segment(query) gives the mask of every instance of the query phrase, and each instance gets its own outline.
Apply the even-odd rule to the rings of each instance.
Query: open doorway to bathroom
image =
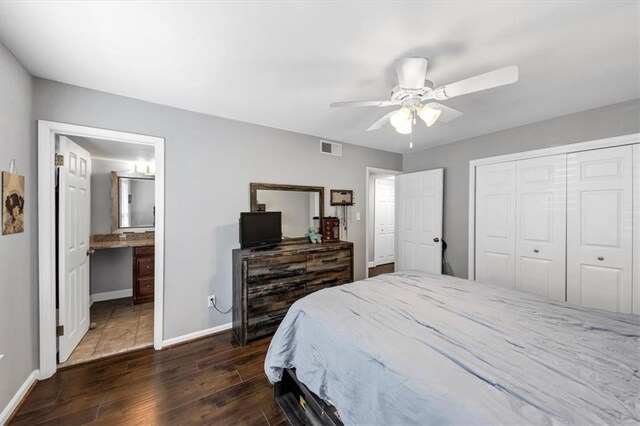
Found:
[[[59,134],[56,141],[56,250],[57,264],[56,285],[58,318],[61,325],[58,329],[58,366],[68,366],[125,352],[153,346],[154,257],[155,249],[155,155],[154,146]]]
[[[163,349],[164,251],[164,138],[63,123],[40,120],[38,126],[38,224],[40,380],[51,377],[61,365],[66,366],[151,345],[156,349]]]
[[[366,237],[367,259],[367,276],[372,277],[386,273],[394,272],[395,266],[395,212],[396,208],[395,199],[396,190],[395,177],[402,172],[373,168],[367,168],[367,232]]]

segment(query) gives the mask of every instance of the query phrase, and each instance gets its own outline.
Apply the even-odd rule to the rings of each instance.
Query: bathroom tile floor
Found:
[[[131,297],[106,301],[95,302],[90,309],[90,321],[96,324],[95,328],[89,330],[66,362],[58,365],[62,367],[78,364],[120,353],[152,346],[153,342],[153,302],[133,306]]]

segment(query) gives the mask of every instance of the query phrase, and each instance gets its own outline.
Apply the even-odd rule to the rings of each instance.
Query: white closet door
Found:
[[[617,312],[630,313],[632,305],[632,146],[623,146],[568,154],[567,194],[568,198],[567,227],[567,299],[570,303]]]
[[[516,288],[546,296],[564,302],[566,285],[565,271],[566,225],[566,154],[518,161],[516,165],[517,182],[516,187],[517,198],[516,209]]]
[[[400,271],[411,270],[418,270],[438,274],[442,274],[442,248],[441,244],[443,216],[443,169],[431,170],[400,175],[396,177],[397,193],[397,212],[396,221],[397,225],[396,244],[396,270]]]
[[[374,179],[375,192],[374,209],[375,234],[374,245],[374,260],[376,266],[384,264],[393,263],[395,260],[394,251],[395,253],[395,179]]]
[[[476,170],[476,280],[508,287],[515,287],[515,210],[516,188],[516,166],[515,162],[502,163],[478,166]]]

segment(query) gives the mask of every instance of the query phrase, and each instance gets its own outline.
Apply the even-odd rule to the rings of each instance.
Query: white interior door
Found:
[[[517,161],[516,166],[516,254],[515,284],[518,289],[539,294],[564,302],[566,285],[565,272],[566,224],[566,154],[543,157]]]
[[[475,276],[477,281],[510,287],[515,287],[515,218],[516,196],[516,163],[512,161],[503,163],[478,166],[476,172],[476,266]]]
[[[374,214],[375,228],[374,251],[374,261],[376,266],[395,262],[395,179],[385,179],[375,179],[374,182]]]
[[[441,246],[443,206],[443,169],[436,169],[427,171],[405,174],[396,177],[397,193],[397,214],[396,218],[397,230],[396,265],[398,271],[409,270],[419,270],[437,274],[441,274],[442,268],[442,253]]]
[[[59,362],[66,361],[87,331],[90,323],[89,312],[90,303],[89,296],[89,257],[87,251],[89,247],[90,221],[90,186],[91,160],[88,152],[66,137],[60,136],[59,141],[59,153],[64,156],[64,164],[59,170],[59,240],[58,244],[59,262],[59,315],[58,324],[64,326],[64,334],[58,338]]]
[[[572,153],[568,155],[567,198],[567,299],[570,303],[617,312],[630,313],[632,305],[632,146],[619,147]]]

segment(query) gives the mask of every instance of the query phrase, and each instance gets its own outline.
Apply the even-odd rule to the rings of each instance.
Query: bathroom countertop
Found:
[[[147,232],[145,233],[108,234],[98,234],[90,236],[90,249],[100,249],[123,248],[132,247],[151,246],[155,244],[155,232]],[[121,238],[122,234],[126,237]]]

